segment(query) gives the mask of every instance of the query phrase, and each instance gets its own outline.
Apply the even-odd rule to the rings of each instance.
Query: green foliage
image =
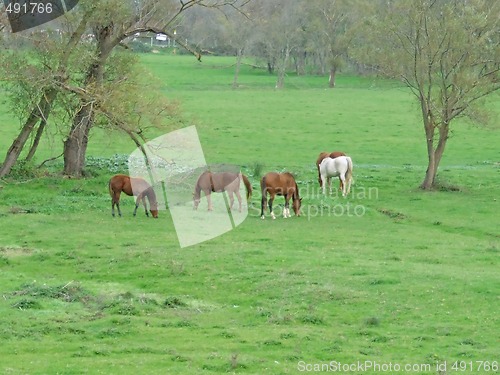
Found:
[[[95,175],[104,174],[102,173],[108,174],[113,173],[111,174],[125,173],[126,175],[128,168],[128,155],[122,154],[116,154],[109,158],[105,157],[100,157],[88,156],[86,159],[86,168],[91,174]]]
[[[152,52],[153,48],[151,45],[138,40],[136,40],[131,42],[127,45],[130,47],[133,52],[140,53],[148,53]]]
[[[10,177],[14,179],[27,179],[34,178],[40,175],[40,171],[37,171],[36,167],[33,161],[20,160],[14,167],[13,166]]]

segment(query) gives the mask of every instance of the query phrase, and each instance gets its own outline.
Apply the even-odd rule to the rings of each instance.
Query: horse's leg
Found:
[[[142,195],[143,194],[139,194],[136,199],[135,207],[134,209],[133,216],[135,217],[140,203],[139,203],[141,199]]]
[[[270,194],[269,202],[269,206],[270,212],[272,219],[276,219],[276,218],[272,209],[272,205],[274,198],[275,195],[274,194]]]
[[[321,182],[322,188],[323,195],[327,194],[326,193],[326,180],[325,176],[321,175],[321,179],[322,183]]]
[[[229,195],[230,205],[230,211],[232,211],[234,203],[234,195],[232,191],[227,191],[228,195]]]
[[[290,196],[289,194],[285,194],[284,196],[285,200],[285,206],[283,212],[283,217],[286,219],[288,217],[289,213],[289,202]]]
[[[341,178],[340,177],[339,175],[339,190],[342,191],[343,191],[343,183]]]
[[[147,208],[146,199],[145,194],[142,198],[142,202],[144,207],[146,216],[149,217],[149,214]]]
[[[119,203],[120,197],[120,193],[118,192],[117,194],[116,191],[113,195],[112,202],[112,214],[113,218],[115,215],[114,206],[116,205],[118,212],[118,213],[120,217],[122,216]]]
[[[328,183],[329,193],[331,196],[332,192],[332,178],[330,177],[327,178]]]
[[[261,204],[261,219],[265,219],[264,211],[267,204],[267,193],[265,190],[262,195]]]
[[[346,187],[345,174],[340,174],[339,178],[340,178],[342,186],[342,196],[345,197],[346,195]]]
[[[115,192],[111,190],[111,186],[110,188],[111,200],[112,205],[111,203],[112,210],[111,208],[112,217],[115,217],[115,212],[114,208],[116,203],[115,200],[116,193]]]
[[[235,194],[236,194],[239,204],[239,212],[242,212],[242,198],[239,190],[236,190]]]
[[[211,199],[211,192],[207,192],[209,193],[206,193],[206,195],[208,206],[208,211],[212,211],[213,209]]]

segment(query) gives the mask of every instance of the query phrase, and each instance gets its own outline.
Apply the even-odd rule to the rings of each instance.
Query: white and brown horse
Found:
[[[330,194],[332,193],[331,182],[331,177],[339,177],[342,183],[342,194],[344,197],[349,194],[352,180],[353,172],[353,166],[352,159],[347,156],[338,156],[340,157],[332,158],[328,157],[324,158],[318,166],[322,183],[323,194],[326,194],[326,184],[328,183]]]
[[[329,157],[333,159],[334,158],[341,156],[345,156],[347,155],[343,152],[339,151],[334,151],[330,153],[328,152],[321,152],[318,157],[316,162],[316,166],[318,170],[318,181],[320,185],[320,187],[322,187],[322,183],[319,165],[324,158]],[[342,190],[343,188],[342,182],[340,179],[339,189]]]

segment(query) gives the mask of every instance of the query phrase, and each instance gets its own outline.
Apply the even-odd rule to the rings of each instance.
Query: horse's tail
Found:
[[[317,166],[318,174],[318,181],[320,184],[320,188],[321,186],[321,176],[320,167],[320,163],[316,163],[318,164],[315,166]]]
[[[110,179],[108,183],[108,187],[110,196],[113,198],[114,196],[114,191],[112,187],[112,179]]]
[[[263,176],[260,182],[261,190],[263,197],[264,195],[267,191],[266,182],[266,176]]]
[[[318,157],[316,164],[316,165],[318,172],[318,181],[320,185],[320,187],[322,186],[322,182],[320,169],[320,165],[323,159],[328,156],[328,153],[326,152],[321,152]]]
[[[351,158],[346,156],[348,167],[346,174],[347,190],[347,194],[349,193],[350,187],[353,182],[354,182],[353,177],[353,165],[352,160]]]
[[[250,182],[246,176],[242,174],[241,173],[241,177],[244,183],[246,189],[247,195],[247,200],[250,199],[250,198],[252,194],[252,187]]]

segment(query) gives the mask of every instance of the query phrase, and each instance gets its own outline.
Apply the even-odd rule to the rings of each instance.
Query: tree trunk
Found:
[[[85,158],[90,130],[93,124],[94,116],[94,111],[91,103],[84,104],[73,120],[73,124],[70,133],[64,143],[64,174],[69,176],[80,177],[82,176],[85,165]]]
[[[330,67],[329,82],[329,88],[334,88],[335,86],[335,84],[336,68],[337,67],[334,66]]]
[[[437,172],[437,166],[435,160],[435,156],[433,148],[433,142],[427,141],[428,155],[428,165],[425,176],[424,180],[420,187],[424,190],[431,190],[434,185],[435,180]]]
[[[438,127],[439,131],[439,137],[438,144],[434,150],[434,125],[431,123],[426,126],[428,162],[425,178],[420,187],[425,190],[430,190],[436,187],[436,179],[438,168],[444,152],[449,132],[449,123],[442,124]]]
[[[242,48],[238,48],[237,55],[237,59],[236,63],[235,72],[234,78],[232,86],[233,88],[237,88],[239,86],[238,83],[239,73],[240,71],[241,63],[243,56],[243,50]]]
[[[278,89],[282,89],[284,86],[284,82],[285,76],[290,54],[290,50],[287,46],[285,49],[285,53],[283,58],[282,61],[280,61],[277,74],[278,74],[277,80],[275,88]]]
[[[90,131],[93,125],[95,116],[94,103],[86,99],[80,98],[80,108],[73,120],[72,126],[68,137],[64,143],[64,165],[63,174],[80,178],[83,174],[85,165],[85,159],[89,136]],[[85,87],[94,86],[98,87],[102,84],[104,77],[104,72],[106,61],[115,45],[119,43],[120,39],[112,40],[113,25],[109,25],[96,31],[98,54],[96,60],[89,68],[85,81]]]
[[[41,120],[36,133],[35,137],[28,153],[25,159],[26,161],[30,161],[33,159],[34,155],[35,154],[42,136],[47,122],[47,118],[46,117]]]
[[[51,109],[52,104],[57,94],[56,90],[52,89],[47,89],[43,94],[37,106],[32,111],[25,123],[20,133],[14,141],[8,151],[5,159],[0,170],[0,178],[9,174],[12,168],[17,161],[31,133],[39,120],[47,117]]]
[[[297,54],[295,61],[296,72],[297,76],[305,75],[306,73],[306,68],[305,70],[306,62],[306,58],[307,54],[306,51],[302,51]]]
[[[267,65],[267,69],[269,74],[273,74],[274,72],[274,64],[270,62],[268,62]]]

